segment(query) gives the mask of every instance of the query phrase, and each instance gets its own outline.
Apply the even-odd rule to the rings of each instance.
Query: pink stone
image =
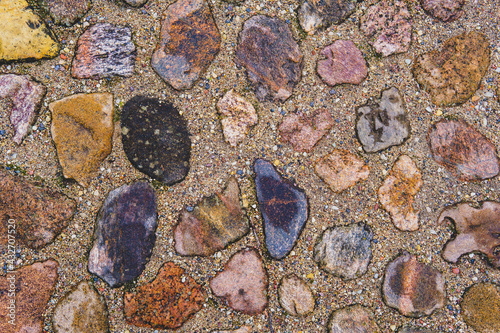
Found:
[[[244,140],[248,132],[250,127],[256,124],[258,120],[257,114],[252,104],[243,97],[232,90],[231,90],[224,95],[224,96],[217,104],[218,110],[224,117],[221,122],[223,127],[224,137],[233,147]]]

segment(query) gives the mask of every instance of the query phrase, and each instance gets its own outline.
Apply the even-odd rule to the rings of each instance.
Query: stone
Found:
[[[428,132],[428,142],[433,159],[439,164],[443,166],[456,177],[462,181],[475,181],[489,179],[498,175],[500,168],[495,146],[483,135],[463,120],[442,119],[431,126]]]
[[[500,316],[498,315],[500,312],[500,291],[498,285],[490,283],[479,283],[474,285],[465,291],[461,305],[461,315],[469,327],[480,333],[494,333],[500,331]]]
[[[444,22],[450,22],[455,20],[461,17],[463,13],[462,9],[465,3],[465,0],[420,0],[420,3],[425,12],[429,15]]]
[[[313,311],[315,302],[314,297],[308,285],[294,274],[289,274],[291,275],[284,276],[281,281],[278,289],[279,303],[290,315],[297,316],[305,316]]]
[[[173,231],[176,251],[181,255],[190,255],[209,256],[220,250],[224,249],[228,244],[238,240],[248,233],[249,229],[249,222],[245,212],[241,209],[239,198],[240,191],[236,179],[231,177],[223,194],[217,193],[204,198],[197,204],[193,208],[191,212],[184,208],[181,213],[179,219],[179,223],[175,226]]]
[[[146,182],[139,181],[128,185],[124,185],[110,192],[103,204],[97,216],[96,227],[94,235],[94,244],[89,254],[88,271],[95,274],[105,281],[112,287],[116,287],[133,280],[141,274],[152,253],[156,238],[155,232],[157,225],[156,200],[154,189]]]
[[[206,294],[201,285],[197,283],[194,279],[186,274],[185,270],[178,265],[172,262],[167,262],[160,269],[157,275],[153,281],[138,287],[132,292],[125,292],[124,299],[124,309],[125,319],[127,323],[132,325],[157,329],[176,329],[182,326],[189,318],[202,309]]]
[[[411,158],[406,155],[401,155],[395,163],[387,178],[384,181],[378,191],[379,200],[385,210],[390,213],[392,221],[397,229],[404,231],[414,231],[418,229],[418,212],[413,209],[414,198],[423,183],[421,173]]]
[[[308,202],[304,191],[285,179],[276,171],[271,163],[261,159],[257,159],[254,164],[256,192],[260,210],[264,221],[264,231],[266,242],[266,246],[270,256],[274,259],[282,259],[292,250],[308,218]]]
[[[301,77],[302,65],[303,56],[297,43],[293,38],[292,34],[288,25],[279,18],[262,15],[256,15],[247,20],[244,24],[242,30],[239,34],[239,41],[235,53],[235,61],[238,66],[245,67],[248,77],[255,89],[257,98],[261,101],[268,99],[279,100],[284,101],[290,97],[294,87]]]
[[[82,281],[60,300],[54,310],[52,320],[54,331],[57,333],[69,332],[78,333],[85,333],[89,332],[98,333],[105,333],[109,331],[108,314],[106,303],[103,297],[86,281]]]
[[[221,39],[220,34],[207,1],[203,0],[178,0],[167,7],[163,15],[160,41],[152,57],[151,63],[153,68],[160,76],[164,80],[175,89],[179,90],[191,88],[201,75],[209,66],[219,52]]]
[[[258,120],[257,114],[252,104],[243,97],[232,90],[231,90],[225,94],[223,98],[218,101],[217,105],[218,111],[225,117],[221,120],[224,136],[227,142],[234,147],[244,140],[248,132],[250,127],[256,124]]]
[[[248,247],[234,254],[225,265],[223,271],[219,272],[210,282],[210,287],[214,295],[221,298],[230,308],[248,315],[254,315],[262,313],[267,306],[268,302],[266,290],[268,286],[268,277],[260,256],[256,248]]]
[[[41,18],[35,13],[26,0],[2,0],[0,4],[0,62],[35,60],[46,58],[53,58],[58,55],[60,49],[60,45],[55,35]]]
[[[43,329],[44,315],[48,306],[48,302],[55,289],[58,277],[58,264],[54,259],[50,259],[43,262],[37,262],[13,271],[8,271],[5,276],[0,276],[0,302],[3,306],[0,307],[0,332],[9,333],[25,332],[34,333],[42,333]],[[15,311],[8,309],[7,304],[11,304],[13,299],[11,290],[15,288]],[[11,314],[13,314],[15,319],[13,320]]]
[[[330,333],[370,333],[381,332],[375,321],[373,314],[369,309],[357,304],[334,311],[330,317],[327,328]]]
[[[338,40],[323,49],[320,54],[327,59],[318,60],[317,67],[318,74],[325,83],[331,86],[342,84],[359,84],[364,81],[368,74],[367,64],[361,52],[351,40]]]
[[[122,0],[126,3],[131,6],[135,7],[139,7],[144,5],[148,0]]]
[[[314,249],[313,259],[318,263],[320,268],[327,272],[344,279],[353,279],[359,277],[365,273],[372,258],[371,243],[373,236],[372,229],[367,225],[363,223],[345,225],[326,229],[319,239]]]
[[[15,143],[19,145],[28,133],[35,120],[37,114],[39,110],[44,96],[46,92],[45,86],[26,75],[6,74],[0,74],[0,102],[5,101],[10,114],[10,121],[14,131],[14,135],[12,139]]]
[[[302,113],[292,113],[286,116],[280,125],[279,130],[282,142],[291,144],[294,150],[300,152],[310,152],[321,138],[326,134],[334,124],[334,120],[331,116],[328,110],[322,108],[314,111],[309,115]]]
[[[91,0],[43,0],[43,4],[46,9],[50,14],[52,18],[54,23],[60,25],[71,26],[81,19],[90,9],[92,6]]]
[[[412,255],[404,251],[401,255],[387,265],[382,290],[384,300],[388,307],[396,308],[403,315],[409,317],[421,317],[425,315],[429,316],[437,309],[442,308],[445,304],[445,286],[444,281],[440,272],[429,265],[418,262],[416,256]]]
[[[328,27],[333,24],[340,24],[354,12],[357,0],[307,0],[302,3],[298,13],[299,22],[303,30],[310,34],[313,34],[317,30]]]
[[[9,230],[13,229],[8,225],[14,225],[16,233],[15,237],[17,242],[34,249],[40,249],[49,244],[68,226],[70,220],[76,211],[76,202],[63,194],[55,190],[13,175],[1,169],[0,171],[0,250],[7,248]]]
[[[241,326],[240,328],[233,330],[214,331],[210,332],[213,333],[251,333],[252,331],[252,330],[251,326],[250,326],[244,325],[246,326]]]
[[[190,169],[191,143],[186,120],[172,104],[143,96],[135,96],[124,105],[121,116],[121,127],[123,148],[128,159],[133,166],[150,177],[168,185],[172,185],[183,180],[187,175]]]
[[[407,52],[410,45],[412,34],[411,16],[404,1],[390,1],[384,0],[369,7],[365,14],[361,19],[360,29],[367,39],[369,44],[373,46],[377,53],[381,53],[385,57],[394,54]]]
[[[129,77],[133,75],[136,56],[136,50],[135,45],[132,40],[132,33],[129,27],[104,23],[100,23],[91,26],[82,34],[78,40],[76,50],[76,54],[72,64],[72,76],[78,79],[90,78],[95,79],[117,76]]]
[[[356,112],[357,116],[356,130],[358,138],[365,152],[371,153],[383,150],[393,146],[403,144],[410,135],[410,124],[405,107],[403,103],[403,99],[397,88],[392,87],[382,92],[380,99],[370,98],[366,104],[358,108]]]
[[[486,37],[480,32],[472,31],[451,38],[445,41],[441,50],[434,50],[416,57],[413,62],[412,71],[414,77],[420,86],[430,94],[432,102],[438,106],[452,106],[459,105],[465,102],[474,95],[480,84],[483,77],[487,71],[490,61],[490,54],[489,43]]]
[[[398,333],[437,333],[439,332],[435,331],[428,329],[420,327],[416,327],[404,326],[398,330]]]
[[[368,178],[370,171],[368,166],[364,163],[362,159],[358,157],[354,154],[346,150],[340,149],[335,149],[329,154],[322,157],[315,162],[315,172],[323,181],[329,185],[330,189],[336,193],[340,193],[348,188],[353,186],[358,182]]]

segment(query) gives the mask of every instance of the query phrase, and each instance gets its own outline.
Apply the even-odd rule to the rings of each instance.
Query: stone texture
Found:
[[[414,198],[423,183],[421,174],[415,163],[406,155],[401,155],[395,163],[389,174],[378,191],[379,200],[385,209],[390,213],[392,221],[397,228],[404,231],[414,231],[418,229],[418,212],[413,209]]]
[[[81,19],[90,9],[92,6],[91,0],[43,0],[43,4],[50,14],[55,24],[69,26],[71,26]]]
[[[268,303],[266,290],[268,285],[268,277],[260,256],[256,249],[250,247],[241,250],[232,256],[225,266],[223,270],[216,275],[210,282],[210,287],[214,295],[222,298],[227,305],[233,309],[249,315],[255,315],[263,312]]]
[[[191,88],[201,75],[208,67],[220,50],[221,37],[208,4],[205,0],[179,0],[168,6],[163,15],[160,41],[152,57],[151,63],[155,71],[168,83],[175,89],[179,90]]]
[[[301,77],[302,63],[303,56],[297,43],[293,38],[292,34],[288,25],[278,18],[274,18],[263,15],[256,15],[247,20],[244,24],[242,30],[239,34],[239,42],[236,49],[235,56],[235,61],[237,65],[245,67],[250,81],[255,88],[257,97],[262,102],[265,98],[284,101],[291,96],[294,87]]]
[[[464,103],[476,92],[489,66],[490,56],[489,42],[484,35],[476,31],[472,31],[451,38],[444,42],[442,49],[429,52],[416,57],[413,63],[412,72],[414,77],[421,87],[429,93],[433,103],[439,106],[452,106]]]
[[[404,326],[398,330],[398,333],[439,333],[436,331],[420,327],[416,327]]]
[[[497,285],[490,283],[480,283],[472,286],[465,292],[461,304],[461,314],[468,326],[480,333],[493,333],[500,332],[500,316],[498,315],[500,312],[500,291]]]
[[[127,157],[133,166],[150,177],[169,185],[182,181],[186,176],[190,169],[191,143],[186,120],[172,104],[162,102],[157,99],[140,96],[135,96],[124,105],[121,116],[121,124],[123,148]]]
[[[227,142],[234,147],[244,140],[248,132],[250,127],[256,124],[258,120],[257,114],[252,104],[243,97],[232,90],[231,90],[225,94],[223,98],[218,101],[217,105],[219,112],[225,117],[221,120],[224,136]]]
[[[445,22],[453,21],[457,19],[462,16],[463,12],[462,8],[465,4],[465,0],[420,0],[420,3],[425,12],[431,16]]]
[[[354,12],[357,0],[307,0],[302,3],[298,13],[299,22],[303,30],[312,35],[317,29],[326,28],[333,24],[340,24]]]
[[[148,0],[122,0],[126,3],[131,6],[135,7],[139,7],[145,4]]]
[[[446,119],[442,119],[431,126],[428,133],[428,142],[433,159],[439,164],[443,166],[456,177],[460,180],[465,181],[474,181],[487,179],[495,177],[499,173],[500,169],[499,160],[497,156],[495,146],[484,136],[467,123],[461,119],[456,120]]]
[[[202,287],[194,279],[187,275],[184,269],[172,262],[168,262],[163,265],[155,279],[151,282],[140,286],[133,292],[125,292],[124,299],[124,308],[125,320],[132,325],[157,329],[175,329],[180,327],[192,316],[202,308],[206,295]]]
[[[279,303],[290,315],[297,316],[305,316],[313,311],[315,302],[314,297],[309,287],[302,279],[298,278],[294,273],[283,277],[278,288]]]
[[[252,331],[252,330],[251,326],[250,326],[244,325],[246,326],[241,326],[240,328],[233,330],[214,331],[210,332],[213,333],[251,333]]]
[[[113,95],[109,93],[95,93],[91,94],[76,94],[49,104],[49,108],[52,114],[51,134],[57,150],[57,154],[65,177],[74,179],[83,186],[87,186],[91,180],[97,173],[101,163],[110,153],[112,148],[113,124]]]
[[[374,319],[372,312],[367,308],[357,304],[334,311],[330,317],[327,328],[329,333],[370,333],[381,332]]]
[[[94,244],[89,255],[88,269],[92,273],[97,275],[105,281],[112,287],[116,287],[133,280],[141,274],[152,252],[156,238],[155,232],[157,225],[156,200],[154,189],[147,182],[136,182],[130,185],[124,185],[110,192],[103,204],[97,216]]]
[[[282,177],[269,162],[261,159],[257,159],[254,164],[256,192],[260,210],[264,221],[264,230],[267,250],[272,258],[277,259],[282,259],[292,250],[308,218],[308,202],[304,191]]]

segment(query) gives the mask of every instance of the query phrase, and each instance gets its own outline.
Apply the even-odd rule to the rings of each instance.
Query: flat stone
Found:
[[[35,118],[40,108],[46,89],[44,85],[32,79],[28,75],[0,74],[0,101],[5,101],[10,114],[10,121],[15,133],[12,139],[15,143],[19,145],[28,133],[35,120]]]
[[[381,332],[375,321],[372,313],[369,309],[357,304],[334,311],[330,317],[327,328],[330,333],[368,333]]]
[[[445,41],[441,50],[436,50],[417,56],[413,63],[412,72],[415,79],[423,89],[429,93],[433,103],[439,106],[452,106],[461,104],[465,102],[474,95],[480,84],[483,77],[488,69],[490,61],[490,54],[489,43],[486,37],[481,33],[475,31],[471,31],[451,38]]]
[[[133,280],[141,274],[152,252],[156,238],[155,232],[157,225],[156,200],[154,189],[147,182],[136,182],[130,185],[124,185],[110,192],[99,212],[97,217],[94,244],[89,255],[88,269],[92,273],[97,275],[105,281],[112,287],[116,287]]]
[[[371,242],[373,238],[373,233],[370,227],[363,223],[345,225],[326,229],[319,239],[314,249],[314,259],[319,265],[319,267],[327,272],[344,279],[353,279],[365,274],[372,257],[371,246]]]
[[[124,299],[124,309],[125,319],[127,323],[132,325],[157,329],[175,329],[180,327],[191,317],[197,312],[202,309],[206,294],[201,285],[192,278],[186,274],[185,270],[178,265],[172,262],[166,262],[162,267],[153,281],[149,283],[137,287],[134,292],[125,292]]]
[[[371,153],[383,150],[396,145],[401,145],[410,135],[411,130],[409,121],[402,97],[397,88],[393,87],[383,91],[382,92],[380,99],[370,98],[366,104],[357,109],[357,117],[356,130],[358,138],[362,145],[365,152]]]
[[[179,218],[179,222],[174,228],[175,250],[182,255],[192,255],[209,256],[220,250],[224,249],[228,244],[238,240],[248,233],[249,229],[249,223],[245,213],[241,208],[239,198],[240,191],[236,179],[231,177],[225,190],[222,194],[217,193],[203,199],[197,204],[193,208],[190,213],[185,207],[181,213]]]
[[[254,164],[256,192],[260,210],[264,220],[264,230],[266,241],[266,246],[271,257],[275,259],[282,259],[292,250],[308,218],[308,202],[304,191],[282,177],[269,162],[261,159],[257,159]]]
[[[439,164],[443,166],[456,177],[460,180],[465,181],[474,181],[488,179],[497,176],[500,170],[499,160],[497,156],[495,146],[483,135],[463,120],[442,119],[431,126],[428,133],[428,142],[433,159]]]
[[[163,17],[160,42],[153,54],[151,62],[153,68],[160,76],[164,80],[176,90],[190,89],[208,67],[219,52],[221,39],[219,31],[214,20],[208,3],[204,0],[178,0],[167,7]]]
[[[420,327],[416,327],[404,326],[398,330],[398,333],[438,333],[438,332],[433,330]]]
[[[411,158],[406,155],[401,155],[395,163],[387,178],[384,181],[378,191],[379,200],[386,211],[390,213],[393,222],[396,228],[405,231],[414,231],[418,229],[418,212],[413,209],[414,197],[419,190],[423,183],[421,173]]]
[[[389,307],[396,308],[402,315],[410,317],[421,317],[425,315],[429,316],[437,309],[442,308],[445,303],[445,284],[440,272],[429,265],[423,264],[417,261],[416,256],[410,255],[407,251],[402,254],[387,265],[382,290],[384,300]]]
[[[241,326],[240,328],[233,330],[214,331],[210,332],[213,333],[251,333],[252,331],[252,327],[250,326],[244,325],[246,326]]]
[[[231,90],[225,94],[223,98],[218,101],[217,105],[219,112],[225,117],[221,120],[224,136],[227,142],[234,147],[244,140],[248,132],[250,127],[256,124],[258,120],[257,114],[252,104],[243,97],[232,90]]]
[[[280,125],[279,130],[281,137],[281,141],[287,143],[291,144],[294,150],[300,152],[310,152],[316,144],[329,130],[334,125],[334,120],[331,116],[328,110],[322,108],[314,111],[309,115],[302,113],[292,113],[286,116]]]
[[[302,4],[298,12],[299,23],[304,30],[310,34],[313,34],[317,29],[326,28],[333,24],[340,24],[354,12],[357,0],[305,0]]]
[[[474,285],[465,291],[461,305],[461,314],[468,326],[477,332],[482,333],[492,333],[500,331],[500,316],[498,315],[500,312],[500,290],[498,285],[490,283],[480,283]]]
[[[54,23],[60,25],[71,26],[81,19],[90,9],[92,6],[91,0],[43,0],[43,4],[50,14],[52,18]]]
[[[92,94],[75,94],[49,104],[49,108],[52,114],[51,134],[57,150],[57,154],[62,168],[64,177],[73,178],[85,188],[97,173],[102,162],[110,153],[112,149],[112,139],[114,127],[113,120],[113,95],[109,93],[94,93]]]
[[[247,20],[244,24],[242,30],[239,34],[239,41],[236,49],[234,62],[235,61],[237,65],[245,67],[249,79],[256,91],[256,95],[259,100],[271,99],[284,101],[290,97],[294,87],[301,77],[302,65],[303,56],[297,43],[293,38],[292,34],[288,25],[280,19],[262,15],[256,15]]]
[[[226,264],[223,270],[216,275],[210,282],[210,287],[214,295],[220,297],[227,305],[233,309],[249,315],[254,315],[262,313],[268,304],[267,294],[268,278],[260,256],[256,249],[249,247],[238,252],[232,256]]]
[[[136,50],[135,45],[132,40],[132,33],[129,27],[105,23],[101,23],[90,26],[78,39],[76,50],[76,54],[72,64],[72,76],[79,79],[89,78],[96,79],[117,76],[129,77],[133,75],[136,56]]]
[[[158,99],[141,96],[135,96],[124,105],[121,116],[121,127],[123,148],[128,159],[135,168],[152,178],[169,185],[182,181],[187,175],[190,168],[191,144],[186,120],[172,104],[159,101]]]
[[[367,64],[361,52],[351,40],[338,40],[323,49],[320,54],[327,59],[318,60],[317,69],[318,74],[325,83],[331,86],[334,86],[340,84],[359,84],[364,81],[368,74]]]
[[[431,16],[440,20],[444,22],[448,22],[453,21],[461,17],[463,13],[462,7],[464,6],[466,0],[420,0],[420,3],[425,12]]]
[[[135,7],[139,7],[145,4],[148,0],[122,0],[126,3],[131,6]]]
[[[290,315],[297,316],[305,316],[313,311],[315,302],[314,297],[308,285],[294,274],[289,274],[291,275],[284,276],[281,281],[278,289],[279,303]]]

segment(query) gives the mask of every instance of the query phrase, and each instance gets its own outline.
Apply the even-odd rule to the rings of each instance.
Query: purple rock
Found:
[[[465,0],[420,0],[421,5],[425,12],[431,16],[441,20],[445,22],[452,21],[460,17],[463,13],[462,7],[465,3]]]

